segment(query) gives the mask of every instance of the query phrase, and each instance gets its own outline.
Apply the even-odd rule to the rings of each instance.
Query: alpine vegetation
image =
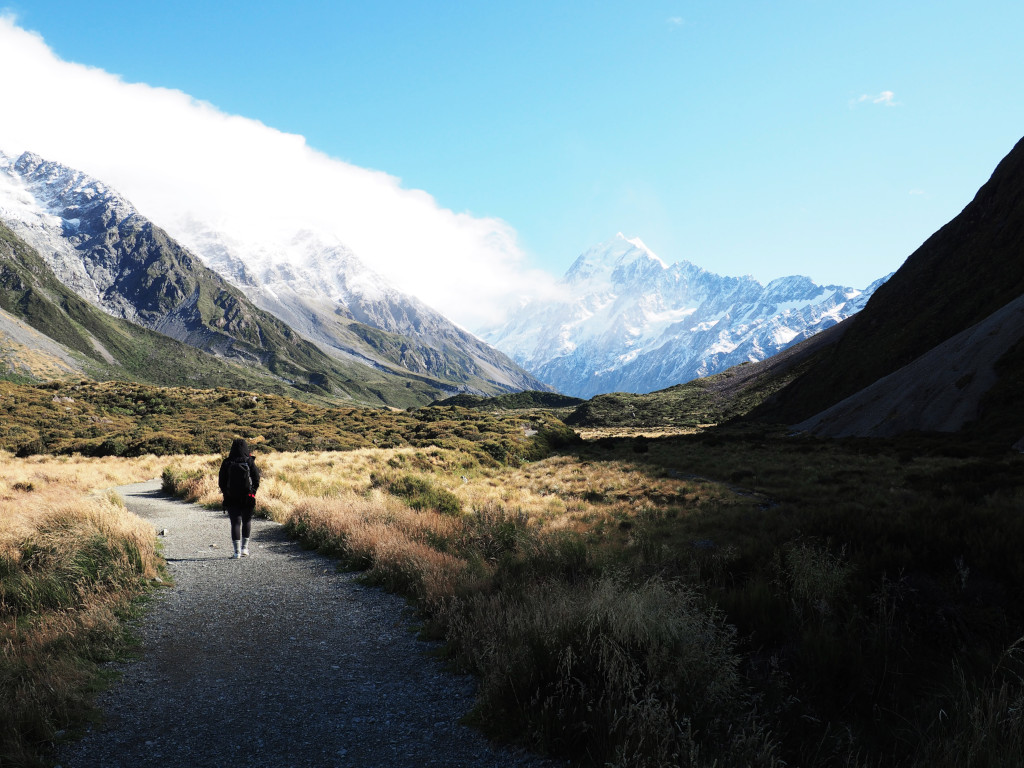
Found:
[[[58,461],[15,458],[0,451],[0,765],[41,765],[40,758],[60,733],[80,725],[92,714],[91,695],[102,675],[99,664],[124,654],[132,643],[123,623],[132,610],[132,600],[163,580],[162,564],[151,526],[128,512],[116,494],[97,494],[98,489],[141,480],[159,473],[161,460],[151,457],[136,460],[68,458]]]

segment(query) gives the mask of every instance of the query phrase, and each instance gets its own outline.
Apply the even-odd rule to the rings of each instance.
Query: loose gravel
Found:
[[[497,747],[459,721],[471,707],[474,694],[473,679],[451,674],[440,661],[424,654],[434,646],[416,639],[404,599],[358,583],[354,574],[338,573],[332,561],[289,541],[280,524],[254,519],[250,558],[232,560],[228,518],[222,512],[168,499],[154,481],[118,489],[130,510],[151,522],[161,536],[174,585],[159,592],[139,625],[142,642],[139,660],[117,665],[120,679],[97,699],[105,719],[76,742],[62,745],[56,757],[63,768],[251,766],[256,767],[332,766],[362,768],[390,766],[549,767],[556,764],[523,752]]]

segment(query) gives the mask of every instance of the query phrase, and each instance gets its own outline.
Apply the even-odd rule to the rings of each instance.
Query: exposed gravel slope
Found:
[[[176,584],[160,594],[142,622],[142,659],[121,666],[122,678],[98,700],[106,715],[105,725],[89,731],[80,741],[62,746],[58,756],[62,768],[217,766],[486,766],[549,766],[554,764],[520,752],[497,749],[475,731],[457,723],[472,704],[472,680],[447,673],[440,662],[423,654],[430,647],[414,638],[403,599],[356,583],[354,575],[336,572],[332,562],[291,542],[277,523],[254,520],[252,558],[230,559],[229,525],[225,514],[163,498],[157,481],[119,488],[129,509],[152,522],[157,532],[166,528],[165,553]]]
[[[908,364],[792,428],[796,431],[805,431],[828,437],[866,436],[887,437],[913,430],[956,432],[978,417],[981,400],[997,381],[996,362],[1024,337],[1024,296],[1020,296],[980,322],[948,339]]]

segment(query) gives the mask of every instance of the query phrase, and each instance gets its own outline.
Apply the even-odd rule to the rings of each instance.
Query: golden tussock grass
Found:
[[[449,575],[463,569],[467,559],[474,562],[473,580],[480,579],[490,556],[474,550],[474,540],[490,540],[490,533],[480,533],[483,522],[515,517],[521,533],[539,536],[570,533],[588,537],[593,543],[604,537],[619,544],[629,541],[621,525],[669,506],[685,514],[723,503],[736,503],[736,494],[710,481],[669,477],[618,461],[591,461],[569,456],[554,457],[515,468],[493,468],[466,463],[456,453],[442,449],[398,448],[316,453],[279,453],[256,457],[262,476],[256,511],[294,528],[309,543],[344,558],[353,567],[368,568],[370,577],[411,586],[418,596],[425,594],[423,584],[432,583],[431,595],[444,584],[456,592],[458,580]],[[458,498],[463,514],[440,514],[429,509],[415,510],[383,489],[389,485],[383,479],[398,475],[419,479]],[[212,506],[221,504],[215,478],[221,457],[206,458],[205,472],[173,466],[178,495]],[[422,567],[432,575],[424,580],[410,576],[412,566]]]
[[[126,510],[119,496],[104,489],[156,477],[167,460],[153,457],[88,459],[75,457],[17,459],[0,453],[0,764],[36,764],[45,745],[60,731],[83,719],[88,708],[88,690],[98,674],[94,662],[112,659],[126,647],[123,620],[133,600],[159,577],[161,564],[152,527]]]
[[[288,521],[293,530],[308,542],[339,557],[351,567],[366,569],[368,578],[396,590],[407,592],[430,603],[440,600],[454,592],[460,573],[467,567],[464,560],[436,549],[436,543],[457,538],[464,527],[462,521],[428,512],[414,511],[397,499],[375,490],[362,497],[349,490],[332,498],[307,498],[292,508]]]

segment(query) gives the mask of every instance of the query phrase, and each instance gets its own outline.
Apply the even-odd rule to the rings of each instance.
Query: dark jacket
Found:
[[[222,462],[219,473],[219,486],[224,497],[223,504],[224,508],[253,508],[255,504],[255,493],[259,486],[261,477],[253,456],[230,456]],[[252,496],[230,497],[227,492],[228,468],[232,462],[244,462],[248,468],[252,485]]]

